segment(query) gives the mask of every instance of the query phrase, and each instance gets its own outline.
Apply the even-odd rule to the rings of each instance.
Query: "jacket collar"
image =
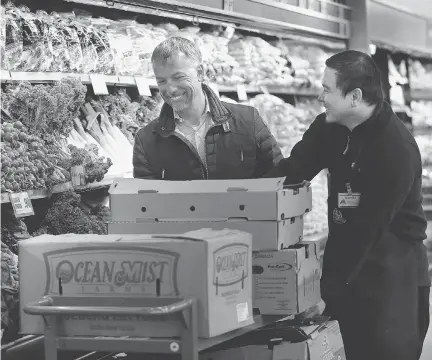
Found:
[[[225,124],[233,118],[231,111],[222,103],[214,92],[207,85],[203,84],[202,88],[207,98],[208,105],[212,118],[213,122],[217,125],[224,125],[224,131],[229,131],[229,126],[225,125]],[[159,134],[163,137],[167,137],[173,134],[176,128],[176,124],[174,114],[172,107],[165,103],[162,108],[159,116],[157,124],[154,131]]]
[[[353,130],[353,134],[365,135],[371,132],[373,132],[386,125],[389,119],[389,116],[385,116],[391,112],[391,108],[389,104],[384,101],[380,101],[376,106],[372,114],[368,120],[359,125]]]

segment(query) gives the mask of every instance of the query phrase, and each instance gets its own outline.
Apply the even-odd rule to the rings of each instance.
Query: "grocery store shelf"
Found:
[[[268,2],[263,6],[269,11],[263,12],[261,6],[259,11],[252,11],[257,9],[257,4],[251,7],[249,2],[239,1],[233,1],[230,8],[221,7],[222,2],[216,2],[210,6],[209,1],[199,1],[157,0],[120,0],[116,1],[96,0],[62,0],[66,2],[113,9],[141,14],[150,15],[186,21],[196,24],[203,23],[222,26],[230,26],[258,33],[270,34],[283,38],[288,38],[291,33],[316,35],[339,40],[345,40],[349,38],[349,26],[344,16],[330,16],[318,11],[306,10],[300,6],[291,7],[287,9],[280,8],[280,2],[276,1]],[[345,14],[351,8],[334,3],[334,7],[341,8],[336,13]],[[300,16],[308,19],[310,25],[305,27],[299,19]],[[292,21],[286,21],[288,15]]]
[[[284,94],[302,96],[319,96],[321,90],[317,88],[311,88],[301,87],[299,88],[280,85],[272,85],[256,86],[252,85],[250,86],[246,85],[245,87],[247,93],[263,93],[267,92],[273,94]],[[237,92],[237,88],[234,86],[218,85],[219,92]]]
[[[28,81],[32,83],[52,83],[58,81],[66,77],[77,77],[85,84],[91,84],[90,74],[61,73],[59,72],[11,72],[2,70],[0,75],[1,77],[1,82],[16,81]],[[268,92],[274,94],[285,94],[303,96],[318,96],[321,91],[317,88],[299,88],[280,85],[266,85],[262,86],[254,85],[246,85],[245,87],[247,93],[259,93]],[[133,87],[137,86],[136,81],[134,76],[126,76],[104,75],[104,80],[107,85],[114,85],[122,87]],[[216,85],[220,93],[237,92],[237,87],[228,85]],[[154,89],[158,87],[155,78],[148,78],[147,81],[149,87]]]
[[[125,176],[123,175],[119,175],[117,176],[109,176],[105,178],[100,182],[91,183],[83,186],[78,186],[74,187],[71,182],[55,185],[51,193],[49,193],[47,189],[27,190],[30,199],[40,199],[49,197],[52,194],[64,192],[72,190],[76,192],[83,192],[95,190],[108,187],[112,184],[115,179],[122,178]],[[9,193],[1,193],[1,203],[9,203],[10,201]]]
[[[428,101],[432,101],[432,88],[428,88],[430,89],[412,89],[410,90],[411,94],[411,100],[414,101],[422,101],[420,100]]]

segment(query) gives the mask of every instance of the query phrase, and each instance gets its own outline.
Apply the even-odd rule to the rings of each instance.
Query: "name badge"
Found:
[[[341,208],[356,208],[359,206],[360,202],[361,194],[359,193],[338,193],[338,207]]]

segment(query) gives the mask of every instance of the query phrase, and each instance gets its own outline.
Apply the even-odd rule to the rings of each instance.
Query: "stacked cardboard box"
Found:
[[[281,322],[248,333],[243,336],[232,341],[226,342],[206,353],[200,355],[200,360],[317,360],[346,360],[346,357],[340,329],[337,321],[329,321],[328,318],[317,318],[307,324],[300,325],[296,323],[292,324]]]
[[[284,178],[275,179],[170,181],[131,179],[123,179],[113,183],[110,189],[111,220],[108,224],[108,234],[167,234],[180,233],[205,228],[217,230],[229,228],[244,231],[253,235],[253,306],[265,315],[290,315],[299,313],[318,303],[320,299],[319,279],[320,275],[320,266],[316,244],[303,242],[303,215],[312,210],[312,191],[310,187],[302,184],[284,188]]]
[[[198,335],[204,338],[213,337],[249,325],[253,323],[251,266],[252,244],[251,234],[234,230],[217,231],[209,230],[200,230],[184,234],[167,236],[141,235],[44,235],[19,242],[20,264],[20,299],[21,313],[20,318],[21,332],[25,334],[44,334],[43,317],[24,314],[23,308],[30,303],[38,301],[47,295],[61,295],[73,298],[71,306],[82,304],[88,297],[97,297],[101,306],[114,299],[122,306],[144,307],[149,300],[158,308],[171,298],[197,298]],[[58,330],[63,336],[119,336],[142,337],[173,337],[181,335],[181,322],[162,317],[159,321],[139,316],[64,316]]]

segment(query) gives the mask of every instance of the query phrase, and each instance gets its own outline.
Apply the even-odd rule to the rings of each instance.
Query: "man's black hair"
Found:
[[[377,104],[384,98],[380,71],[373,59],[367,54],[359,51],[349,50],[334,55],[326,60],[326,66],[336,71],[336,84],[344,96],[349,92],[357,88],[362,89],[363,99],[364,101],[371,105]]]

